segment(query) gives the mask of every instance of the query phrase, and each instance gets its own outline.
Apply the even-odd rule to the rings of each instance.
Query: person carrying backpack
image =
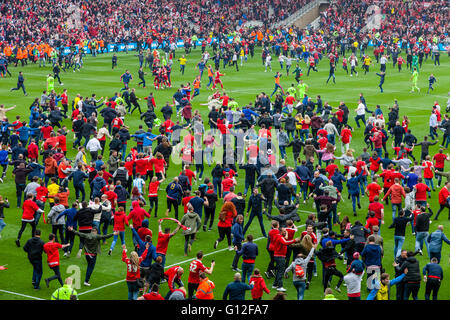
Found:
[[[304,292],[306,287],[306,278],[307,280],[306,272],[308,263],[312,257],[317,246],[316,242],[311,249],[307,257],[306,257],[301,252],[285,271],[285,275],[292,271],[293,273],[293,284],[297,291],[297,300],[303,300],[304,296]]]

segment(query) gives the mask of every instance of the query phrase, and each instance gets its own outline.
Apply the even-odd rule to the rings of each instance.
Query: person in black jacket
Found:
[[[254,189],[255,185],[255,181],[257,169],[256,165],[248,163],[244,165],[240,164],[238,169],[244,169],[245,171],[245,182],[244,197],[246,197],[249,188]]]
[[[97,209],[88,208],[88,202],[84,201],[82,203],[82,207],[75,215],[73,219],[78,223],[80,233],[84,233],[88,234],[91,232],[93,223],[94,215],[103,211],[101,206]],[[81,257],[81,253],[84,246],[84,238],[80,237],[79,251],[77,255],[77,259]]]
[[[206,197],[208,201],[208,205],[205,208],[205,217],[203,227],[203,231],[206,231],[207,224],[210,219],[208,231],[211,231],[214,219],[216,206],[216,201],[217,203],[218,198],[217,194],[214,192],[214,188],[212,185],[208,185],[208,190],[205,194]]]
[[[134,110],[138,109],[140,114],[142,113],[140,106],[138,102],[139,99],[140,101],[140,98],[137,98],[135,92],[135,88],[132,88],[131,90],[130,97],[130,99],[129,97],[131,103],[134,107],[130,112],[130,116],[134,111]]]
[[[298,135],[296,134],[294,138],[286,147],[292,147],[294,162],[297,167],[297,161],[299,160],[299,156],[301,152],[302,148],[305,144],[300,140]]]
[[[23,249],[28,254],[28,258],[33,267],[32,283],[35,290],[40,290],[40,282],[43,274],[42,259],[43,249],[45,242],[40,238],[41,234],[41,230],[36,229],[33,238],[29,239],[24,246]]]
[[[422,250],[424,241],[429,255],[428,243],[426,240],[429,234],[430,219],[433,214],[429,204],[427,204],[428,213],[424,212],[427,210],[423,205],[421,208],[421,213],[416,216],[416,223],[414,229],[416,234],[415,249],[418,250],[421,255],[423,255]]]
[[[220,199],[222,196],[222,184],[223,172],[223,168],[221,164],[217,163],[216,165],[211,172],[213,179],[214,193],[215,191]]]
[[[117,117],[118,114],[116,110],[109,105],[110,106],[108,106],[100,111],[100,115],[104,118],[104,124],[107,124],[109,133],[111,134],[112,127],[112,123],[113,119]],[[111,98],[110,101],[112,101]]]
[[[255,216],[258,218],[261,230],[264,237],[267,238],[267,235],[264,226],[263,222],[262,209],[262,203],[265,199],[263,195],[259,193],[258,192],[258,188],[254,188],[253,190],[253,194],[250,196],[247,209],[246,217],[247,217],[251,209],[251,212],[250,217],[243,230],[243,234],[245,235],[247,230]]]
[[[421,277],[419,261],[414,257],[415,253],[409,250],[406,255],[407,257],[406,259],[400,267],[399,272],[403,273],[405,269],[409,269],[404,279],[405,284],[403,300],[408,300],[410,295],[412,294],[414,300],[418,300],[418,292],[420,288]],[[398,263],[394,263],[394,267],[399,267]]]
[[[242,194],[242,192],[238,192],[236,197],[234,197],[231,201],[235,206],[236,207],[237,215],[241,215],[244,216],[245,214],[246,201]]]
[[[264,211],[268,210],[268,214],[270,215],[272,211],[272,206],[274,201],[274,197],[276,186],[277,188],[278,183],[272,176],[268,176],[265,178],[260,182],[259,182],[257,186],[261,188],[261,191],[265,199],[264,207]]]
[[[410,211],[408,216],[405,215],[405,211],[402,209],[400,209],[399,214],[399,216],[395,218],[394,219],[392,223],[389,227],[389,229],[394,228],[395,228],[394,235],[394,258],[396,258],[401,254],[402,250],[402,246],[405,240],[405,230],[408,223],[409,222],[413,221],[414,217]]]

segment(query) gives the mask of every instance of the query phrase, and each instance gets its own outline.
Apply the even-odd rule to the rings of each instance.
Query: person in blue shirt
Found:
[[[356,172],[352,173],[351,177],[347,182],[347,186],[349,194],[351,197],[352,201],[352,205],[354,216],[356,216],[356,203],[357,201],[358,208],[361,209],[360,200],[360,191],[359,184],[362,177],[363,171],[358,175],[356,175]]]
[[[382,87],[384,83],[385,79],[385,72],[379,72],[381,73],[376,73],[376,75],[380,77],[380,82],[378,86],[379,87],[381,91],[379,92],[383,93],[383,87]]]
[[[432,92],[434,90],[433,85],[436,81],[437,83],[437,80],[432,73],[431,73],[428,80],[429,82],[429,86],[427,91],[427,95],[429,92],[431,88]]]
[[[0,164],[3,168],[3,169],[2,175],[0,180],[3,184],[3,179],[6,177],[6,173],[9,162],[9,153],[7,149],[7,144],[3,144],[2,147],[2,149],[0,149]]]
[[[345,243],[351,239],[349,238],[345,238],[340,240],[336,239],[336,234],[334,231],[330,231],[327,236],[324,233],[324,236],[322,240],[320,242],[321,246],[325,248],[328,241],[331,241],[333,249],[336,245]]]
[[[252,121],[252,115],[256,117],[257,117],[261,116],[256,112],[250,109],[248,105],[246,105],[242,110],[242,112],[247,120]]]
[[[125,73],[120,76],[120,80],[123,82],[124,86],[120,91],[124,90],[128,90],[129,88],[129,82],[133,79],[131,74],[130,74],[129,70],[126,70]]]
[[[433,300],[437,300],[437,297],[440,286],[443,279],[443,270],[439,263],[438,258],[434,257],[430,261],[423,269],[423,278],[426,283],[425,294],[425,300],[430,300],[430,294],[432,293]]]
[[[24,80],[23,73],[20,71],[18,75],[17,86],[16,88],[11,88],[10,91],[19,90],[21,87],[22,89],[25,97],[26,96],[28,95],[25,88],[24,84]],[[1,62],[0,64],[1,66]]]
[[[77,170],[71,172],[65,179],[67,181],[71,179],[73,179],[73,184],[75,191],[75,195],[77,200],[79,199],[80,191],[82,196],[82,201],[84,201],[86,196],[84,184],[84,180],[88,179],[89,175],[83,171],[83,165],[79,162],[77,169]],[[65,183],[67,182],[62,182]]]
[[[384,158],[381,159],[381,162],[383,170],[386,170],[390,164],[393,164],[392,160],[389,158],[389,154],[387,153],[385,153]]]
[[[397,277],[392,280],[389,280],[389,274],[385,273],[383,273],[378,281],[376,277],[373,277],[372,282],[372,286],[373,288],[367,298],[367,300],[376,300],[378,292],[382,289],[382,292],[383,298],[387,298],[388,301],[389,299],[390,288],[394,285],[396,285],[402,282],[406,275],[405,273],[404,273]],[[387,292],[387,297],[386,294],[386,290]]]
[[[194,197],[191,199],[190,199],[189,203],[193,206],[194,212],[198,214],[201,220],[203,211],[203,206],[207,206],[209,205],[208,201],[206,197],[202,198],[201,197],[201,193],[198,189],[196,192],[195,190],[195,197]]]
[[[245,300],[245,292],[253,289],[253,285],[246,284],[246,283],[241,281],[242,278],[240,273],[235,273],[234,277],[234,281],[230,283],[227,285],[223,294],[222,300]]]
[[[200,75],[200,77],[201,79],[205,68],[205,63],[202,59],[197,65],[196,67],[199,69]]]
[[[75,233],[69,231],[68,228],[72,226],[73,230],[77,230],[78,225],[77,224],[77,220],[74,219],[77,213],[78,202],[73,202],[71,208],[63,211],[57,216],[56,221],[58,221],[61,217],[65,216],[66,220],[65,225],[66,228],[65,233],[65,237],[66,241],[70,244],[65,250],[64,256],[66,257],[70,256],[74,243],[75,237]]]
[[[242,215],[237,215],[235,219],[235,221],[232,227],[231,232],[233,236],[233,248],[237,248],[232,264],[232,270],[237,272],[241,272],[241,270],[237,268],[238,263],[240,255],[236,253],[238,252],[237,251],[241,250],[242,246],[242,241],[244,241],[244,234],[242,226],[243,222],[244,219]]]

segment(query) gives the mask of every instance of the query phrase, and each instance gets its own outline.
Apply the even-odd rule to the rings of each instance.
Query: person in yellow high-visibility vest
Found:
[[[59,289],[55,290],[51,296],[51,300],[78,300],[77,296],[77,292],[72,288],[73,279],[69,277],[65,279],[65,284],[61,287]]]

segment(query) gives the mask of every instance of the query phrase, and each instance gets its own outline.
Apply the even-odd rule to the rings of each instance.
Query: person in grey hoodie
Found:
[[[306,257],[302,253],[298,254],[294,261],[291,264],[285,271],[286,276],[291,270],[293,274],[293,284],[297,291],[297,300],[303,300],[305,288],[306,288],[306,282],[307,278],[306,273],[308,263],[312,257],[317,246],[317,244],[314,244],[309,253]],[[303,269],[303,274],[304,275],[300,276],[297,271],[298,270],[297,265]]]
[[[347,292],[348,300],[361,300],[361,282],[364,274],[364,270],[362,273],[358,273],[352,272],[349,273],[344,276],[344,281],[347,287]]]
[[[289,137],[286,131],[285,132],[281,126],[280,129],[277,135],[280,152],[281,158],[284,159],[285,159],[286,155],[286,147],[289,143]]]
[[[65,243],[64,232],[65,221],[65,217],[60,215],[62,212],[66,210],[65,206],[61,204],[60,205],[60,200],[58,197],[54,197],[54,205],[51,209],[48,215],[48,221],[50,221],[52,225],[52,233],[55,234],[55,242],[58,242],[57,232],[59,232],[60,238],[61,238],[61,242],[59,243]],[[59,215],[60,217],[58,218]]]
[[[436,257],[439,264],[440,262],[441,257],[442,243],[444,242],[450,245],[450,241],[446,236],[443,231],[444,228],[442,224],[437,227],[437,230],[428,235],[427,239],[425,240],[429,243],[428,250],[429,248],[429,252],[430,262],[432,258]]]
[[[191,250],[191,247],[195,239],[195,236],[201,225],[201,220],[198,214],[194,212],[193,206],[188,202],[187,207],[188,211],[183,217],[180,222],[183,226],[184,225],[190,229],[183,230],[183,234],[185,237],[184,254],[186,257]]]

